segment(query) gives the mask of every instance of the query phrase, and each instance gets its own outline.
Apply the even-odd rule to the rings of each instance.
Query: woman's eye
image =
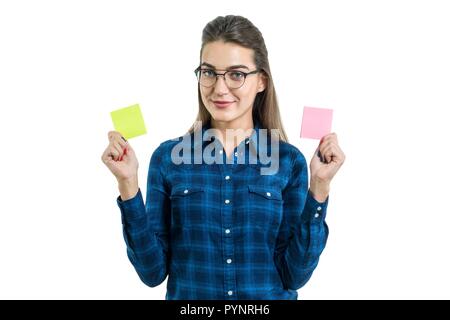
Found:
[[[240,80],[244,77],[243,73],[239,72],[234,72],[230,73],[230,75],[231,79],[236,80]]]
[[[211,70],[202,70],[202,76],[208,77],[212,77],[214,76],[214,72]]]

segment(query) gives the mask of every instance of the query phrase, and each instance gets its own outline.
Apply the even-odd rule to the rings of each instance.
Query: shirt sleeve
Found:
[[[308,167],[305,159],[302,153],[297,149],[295,154],[292,158],[292,173],[288,183],[283,192],[283,216],[275,248],[275,263],[285,288],[295,290],[301,288],[310,278],[319,261],[320,255],[325,247],[328,236],[328,227],[325,221],[326,212],[328,203],[328,198],[322,203],[317,202],[309,191],[308,186]]]
[[[160,284],[166,279],[167,272],[168,243],[170,220],[170,201],[168,189],[164,180],[163,149],[161,144],[155,151],[151,157],[148,174],[146,204],[144,203],[140,189],[134,198],[123,201],[120,196],[116,199],[121,212],[124,239],[126,244],[128,257],[142,281],[150,287],[154,287]]]

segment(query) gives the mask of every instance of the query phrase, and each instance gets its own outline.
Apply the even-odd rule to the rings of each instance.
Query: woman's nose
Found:
[[[217,78],[216,82],[214,86],[215,93],[219,94],[223,94],[228,93],[229,89],[225,81],[225,77],[222,75],[218,75]]]

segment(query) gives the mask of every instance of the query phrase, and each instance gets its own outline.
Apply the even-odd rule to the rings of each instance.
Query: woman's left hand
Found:
[[[310,188],[312,192],[322,198],[327,195],[330,182],[344,162],[345,160],[345,155],[338,145],[337,135],[334,133],[330,133],[322,138],[312,158],[310,163],[311,179]],[[320,152],[323,162],[319,156],[319,152]]]

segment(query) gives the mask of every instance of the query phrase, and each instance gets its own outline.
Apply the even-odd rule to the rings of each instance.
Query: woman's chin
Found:
[[[233,120],[237,117],[236,116],[232,114],[228,114],[221,112],[217,113],[212,114],[212,118],[216,121],[224,122],[228,122]]]

